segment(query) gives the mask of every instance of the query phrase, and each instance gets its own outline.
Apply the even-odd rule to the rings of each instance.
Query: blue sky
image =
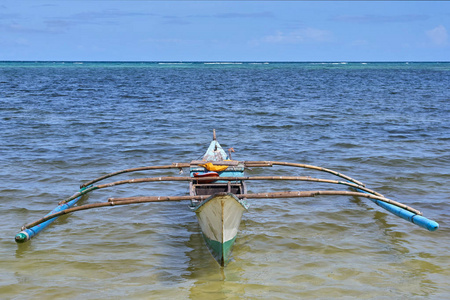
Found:
[[[450,61],[450,2],[446,1],[145,1],[110,1],[80,0],[76,1],[16,0],[0,0],[0,60],[31,60],[114,61]]]

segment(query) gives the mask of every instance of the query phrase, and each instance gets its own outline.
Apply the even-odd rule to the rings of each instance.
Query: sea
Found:
[[[8,62],[0,62],[0,299],[440,299],[450,299],[450,62],[68,62]],[[424,216],[441,224],[437,231],[430,232],[391,214],[365,198],[350,196],[318,196],[311,198],[273,199],[249,199],[249,210],[244,213],[230,263],[224,269],[216,263],[206,247],[195,215],[185,202],[162,202],[92,209],[63,216],[29,242],[17,245],[14,238],[23,225],[43,217],[61,201],[78,191],[80,184],[115,171],[137,167],[189,162],[201,158],[213,137],[214,128],[218,140],[225,149],[234,148],[233,159],[244,161],[279,161],[312,165],[334,170],[361,181],[377,192],[421,211]],[[188,195],[188,182],[153,182],[122,185],[94,191],[79,201],[80,205],[107,201],[111,197]],[[349,190],[346,186],[296,181],[248,181],[247,186],[250,193],[262,192],[326,190]],[[310,169],[272,166],[251,168],[247,176],[305,176],[340,180],[334,175]],[[128,172],[102,182],[157,176],[187,176],[189,170],[173,170]]]

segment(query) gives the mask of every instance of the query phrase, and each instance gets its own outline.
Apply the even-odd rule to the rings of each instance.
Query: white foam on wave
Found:
[[[191,63],[175,62],[161,62],[157,64],[164,65],[178,65],[191,64]]]
[[[241,62],[206,62],[203,64],[208,65],[240,65],[243,63]]]

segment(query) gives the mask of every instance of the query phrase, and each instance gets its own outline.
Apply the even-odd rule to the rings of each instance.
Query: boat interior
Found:
[[[241,194],[246,194],[246,187],[244,182],[235,182],[233,183],[229,181],[222,183],[199,183],[199,181],[195,181],[190,184],[190,195],[212,195],[221,192],[231,193],[236,195]]]

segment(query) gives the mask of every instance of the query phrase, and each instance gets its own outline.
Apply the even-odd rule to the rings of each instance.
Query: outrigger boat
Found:
[[[324,195],[365,197],[381,207],[399,217],[431,231],[438,229],[439,224],[422,216],[421,212],[404,204],[390,199],[370,189],[366,188],[364,184],[344,174],[325,168],[304,164],[270,161],[233,161],[231,157],[232,147],[227,154],[218,142],[214,130],[213,139],[201,160],[195,160],[188,163],[174,163],[170,165],[143,167],[123,170],[105,175],[82,185],[79,191],[71,197],[60,201],[58,206],[43,218],[22,227],[22,231],[15,236],[15,241],[19,243],[26,242],[52,223],[60,216],[72,212],[101,207],[165,201],[190,201],[189,208],[195,212],[206,243],[212,255],[221,266],[225,266],[231,258],[231,250],[236,238],[243,213],[248,209],[247,199],[256,199],[310,197]],[[83,195],[95,190],[125,184],[129,184],[159,181],[186,181],[190,183],[190,195],[178,196],[157,196],[145,197],[111,198],[104,202],[75,206]],[[246,182],[254,180],[281,180],[304,181],[345,185],[354,191],[344,190],[290,191],[279,192],[247,193]],[[332,174],[343,180],[322,179],[303,176],[245,176],[244,171],[249,168],[269,167],[284,166],[311,169]],[[121,174],[147,170],[176,169],[181,169],[189,168],[190,176],[180,176],[139,178],[94,185],[100,181]]]

